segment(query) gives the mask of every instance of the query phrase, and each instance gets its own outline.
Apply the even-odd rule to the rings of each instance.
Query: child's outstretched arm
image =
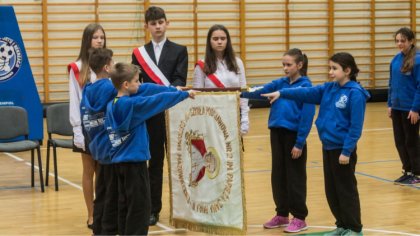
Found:
[[[136,118],[137,121],[141,122],[145,121],[150,118],[157,114],[166,110],[180,102],[189,97],[189,92],[178,91],[176,92],[167,92],[161,93],[154,95],[145,97],[143,96],[134,97],[133,104],[133,114]]]
[[[280,82],[274,81],[270,82],[270,83],[263,85],[263,87],[252,92],[242,92],[241,94],[241,98],[256,99],[266,99],[266,98],[260,95],[273,92],[282,88]]]
[[[292,88],[282,89],[279,91],[274,92],[265,94],[261,94],[261,96],[266,97],[268,98],[271,104],[276,101],[280,97],[296,101],[304,103],[315,104],[320,104],[322,99],[323,93],[325,89],[325,85],[319,85],[314,87],[298,88]]]
[[[175,92],[179,90],[175,87],[171,86],[166,87],[168,86],[159,85],[151,83],[143,83],[139,88],[137,93],[132,95],[133,96],[150,96],[155,95],[159,93],[166,92]]]
[[[134,112],[133,113],[136,117],[139,122],[142,122],[150,118],[155,115],[168,109],[189,97],[191,98],[195,98],[196,91],[192,90],[188,91],[184,91],[168,92],[161,93],[151,96],[144,97],[142,96],[134,97],[133,104],[133,108]]]

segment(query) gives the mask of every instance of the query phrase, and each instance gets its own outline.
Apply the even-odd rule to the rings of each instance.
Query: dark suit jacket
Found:
[[[158,67],[165,76],[173,86],[185,86],[187,77],[188,67],[188,55],[186,47],[172,42],[167,39],[162,49],[159,62]],[[133,52],[132,57],[132,64],[140,66],[142,72],[143,78],[143,83],[155,83],[144,71]],[[144,46],[152,60],[156,63],[156,58],[155,56],[152,42],[150,42]]]

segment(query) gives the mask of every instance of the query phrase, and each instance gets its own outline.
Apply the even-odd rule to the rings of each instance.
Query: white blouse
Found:
[[[217,77],[223,84],[226,87],[238,87],[245,88],[247,87],[246,80],[245,71],[243,63],[241,59],[237,57],[236,61],[239,68],[239,72],[237,75],[235,72],[229,71],[226,64],[224,60],[217,60],[217,69],[215,73],[214,73]],[[218,88],[206,75],[198,65],[194,68],[193,83],[193,88]],[[249,112],[248,99],[242,98],[240,99],[241,115],[241,133],[244,134],[248,133],[249,127],[249,121],[248,114]]]
[[[69,74],[69,116],[70,122],[73,127],[74,139],[75,145],[80,148],[84,149],[84,137],[82,131],[81,121],[80,106],[81,101],[82,97],[82,92],[83,88],[81,88],[77,80],[73,69],[70,69]],[[90,70],[91,73],[90,78],[91,82],[96,81],[96,74]],[[80,73],[82,65],[81,59],[75,62]]]

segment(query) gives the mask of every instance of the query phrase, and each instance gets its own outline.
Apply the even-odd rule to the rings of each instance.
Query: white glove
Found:
[[[83,135],[81,126],[75,126],[77,127],[73,127],[74,139],[73,138],[74,144],[75,146],[85,151],[85,144],[84,137]]]
[[[248,133],[249,129],[249,121],[248,114],[250,109],[248,105],[248,99],[241,98],[240,101],[240,105],[241,111],[240,109],[241,115],[241,125],[240,130],[241,128],[241,133],[242,135],[246,135]]]

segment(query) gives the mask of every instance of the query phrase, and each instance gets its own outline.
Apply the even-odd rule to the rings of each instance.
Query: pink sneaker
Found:
[[[264,224],[263,223],[264,228],[268,229],[272,229],[282,227],[288,226],[289,224],[289,219],[288,217],[278,216],[276,215],[269,221]]]
[[[306,230],[308,229],[307,225],[304,220],[301,220],[297,218],[293,218],[290,223],[289,226],[284,229],[284,232],[290,233],[294,233]]]

